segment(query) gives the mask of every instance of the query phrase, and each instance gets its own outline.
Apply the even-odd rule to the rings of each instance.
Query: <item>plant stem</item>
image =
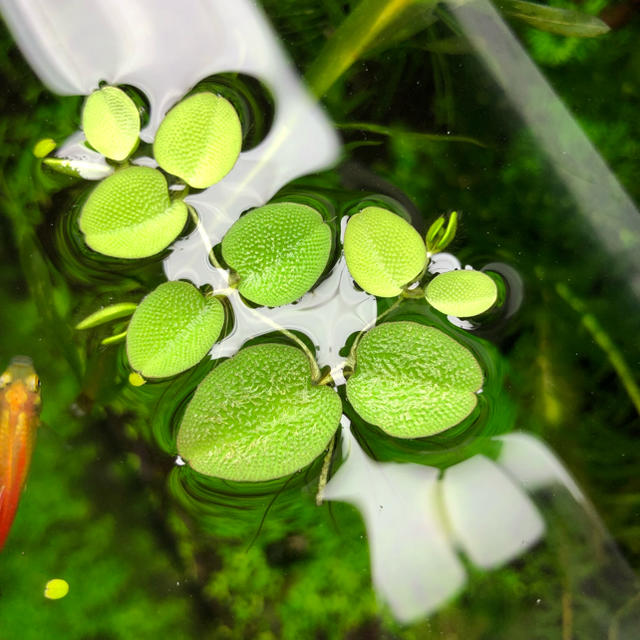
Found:
[[[327,483],[331,460],[333,455],[337,437],[337,432],[332,438],[327,452],[324,459],[318,485],[318,490],[316,496],[316,505],[319,506],[323,503],[323,491]]]
[[[640,389],[635,381],[632,373],[622,354],[593,314],[587,311],[587,305],[573,294],[566,285],[560,283],[556,285],[556,290],[560,297],[577,313],[581,316],[581,321],[596,343],[605,353],[621,381],[636,410],[640,415]]]
[[[392,311],[395,310],[404,299],[403,297],[398,297],[394,303],[386,310],[380,314],[371,322],[364,327],[356,337],[350,350],[349,355],[345,363],[353,367],[355,363],[355,353],[358,345],[363,335],[370,329],[377,324],[377,322],[383,318]]]
[[[417,0],[361,0],[357,7],[344,21],[327,42],[317,58],[306,73],[306,79],[312,93],[319,98],[326,94],[339,77],[372,45],[379,34],[408,7],[414,4]]]
[[[262,314],[256,309],[251,309],[251,312],[259,317],[266,324],[278,331],[282,333],[297,344],[303,350],[309,361],[312,372],[312,379],[317,384],[321,377],[321,371],[314,355],[304,342],[292,332],[281,326],[270,318]]]

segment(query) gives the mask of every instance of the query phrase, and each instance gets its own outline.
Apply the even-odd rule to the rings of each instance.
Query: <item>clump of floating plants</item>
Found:
[[[446,332],[422,322],[385,320],[386,314],[408,300],[433,308],[437,314],[466,318],[482,314],[499,304],[498,275],[466,268],[433,275],[427,270],[432,256],[444,250],[456,235],[457,213],[437,217],[423,238],[400,211],[366,202],[349,210],[341,250],[354,286],[379,299],[396,298],[388,309],[356,335],[337,375],[317,360],[307,345],[284,326],[274,326],[292,343],[270,342],[245,347],[213,368],[198,386],[185,411],[176,439],[176,451],[196,472],[232,481],[264,481],[287,476],[309,465],[327,449],[338,428],[346,401],[366,422],[399,439],[430,437],[463,422],[475,412],[485,376],[473,352]],[[164,282],[137,303],[121,302],[96,311],[76,326],[83,330],[130,317],[126,330],[105,339],[106,344],[124,340],[134,383],[167,378],[183,373],[203,360],[233,321],[227,297],[254,308],[293,305],[317,286],[331,269],[339,240],[336,223],[324,212],[293,197],[274,201],[248,211],[230,226],[221,243],[217,266],[229,273],[227,289],[198,288],[186,281]],[[169,111],[159,127],[152,146],[156,167],[137,165],[132,155],[138,149],[141,120],[136,103],[119,87],[104,86],[86,99],[81,122],[87,143],[106,158],[113,171],[92,189],[77,219],[87,247],[99,254],[132,261],[161,253],[182,233],[192,211],[183,199],[190,189],[206,189],[221,180],[233,167],[241,152],[242,125],[232,103],[206,90],[188,96]],[[45,157],[44,162],[60,171],[78,171],[71,163]],[[338,394],[334,380],[346,380],[346,394]],[[40,156],[52,150],[47,144]]]

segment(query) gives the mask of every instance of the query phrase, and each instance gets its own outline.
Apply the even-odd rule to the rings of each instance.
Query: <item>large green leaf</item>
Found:
[[[348,269],[357,284],[369,293],[382,297],[392,297],[400,294],[404,286],[412,282],[424,269],[427,257],[425,245],[417,231],[401,217],[383,208],[371,206],[350,217],[346,229],[344,239],[344,253]]]
[[[319,212],[306,205],[294,203],[274,203],[256,209],[242,217],[229,229],[222,242],[222,254],[228,265],[236,271],[240,278],[239,291],[247,298],[255,303],[267,306],[279,306],[295,301],[310,289],[322,273],[327,263],[331,248],[331,231]]]
[[[331,388],[312,385],[310,365],[305,355],[297,348],[279,344],[264,344],[246,348],[217,367],[203,380],[186,410],[177,438],[178,453],[198,472],[230,480],[245,481],[263,481],[288,475],[306,466],[322,453],[338,426],[342,411],[341,399]]]
[[[496,284],[492,278],[481,271],[469,270],[454,270],[437,275],[426,287],[425,296],[428,302],[435,308],[443,313],[459,317],[471,317],[485,312],[496,302],[498,293]]]
[[[87,140],[94,148],[105,156],[117,161],[124,161],[136,147],[140,130],[140,116],[135,104],[121,89],[113,86],[106,86],[92,93],[85,101],[82,114],[82,126]]]
[[[158,378],[172,376],[197,364],[210,350],[221,331],[224,321],[224,308],[218,299],[204,296],[192,285],[186,282],[174,281],[161,284],[141,302],[130,321],[127,333],[127,354],[131,367],[145,377]]]
[[[208,92],[194,94],[187,98],[170,110],[158,129],[153,146],[155,159],[164,170],[179,177],[194,188],[206,188],[219,181],[231,170],[239,155],[242,143],[242,131],[240,121],[234,107],[224,98]]]
[[[130,259],[151,256],[165,249],[177,236],[184,227],[188,213],[186,205],[180,200],[171,203],[166,180],[160,171],[144,167],[130,167],[119,171],[98,184],[88,198],[81,212],[79,224],[88,246],[100,253],[110,256]]]
[[[375,327],[364,336],[356,350],[356,365],[354,373],[347,381],[347,396],[353,407],[367,422],[379,426],[390,435],[402,438],[415,438],[433,435],[451,427],[465,419],[475,407],[477,402],[476,392],[482,387],[483,373],[473,355],[467,349],[439,330],[416,323],[403,321],[386,323]]]

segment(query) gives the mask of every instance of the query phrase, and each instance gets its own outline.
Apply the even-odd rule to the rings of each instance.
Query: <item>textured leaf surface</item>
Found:
[[[197,364],[210,350],[221,331],[224,321],[224,308],[217,298],[203,296],[193,285],[178,280],[161,284],[141,302],[130,321],[127,333],[127,353],[131,367],[145,377],[157,378],[172,376]]]
[[[219,181],[231,170],[239,155],[242,143],[242,133],[240,121],[234,108],[227,99],[205,92],[190,96],[171,109],[159,127],[153,146],[155,159],[164,170],[179,177],[194,188],[206,188]]]
[[[140,116],[135,104],[121,89],[111,86],[107,86],[94,92],[86,99],[82,114],[82,126],[87,140],[94,148],[105,156],[117,161],[124,161],[134,149],[137,143],[140,130]]]
[[[222,253],[226,263],[240,275],[239,292],[254,303],[268,306],[279,306],[295,301],[308,291],[318,279],[327,264],[331,248],[331,232],[318,211],[306,205],[294,203],[274,203],[256,209],[242,217],[229,229],[222,242]]]
[[[344,255],[350,272],[357,284],[369,293],[382,297],[392,297],[400,294],[403,287],[413,281],[422,271],[426,263],[426,248],[420,236],[412,226],[399,216],[385,209],[378,207],[367,207],[350,218],[346,228],[344,240]]]
[[[459,317],[471,317],[485,312],[497,301],[497,287],[493,279],[482,271],[464,270],[454,270],[437,275],[428,285],[425,292],[426,299],[434,308],[443,313]]]
[[[357,348],[355,372],[347,381],[347,397],[357,412],[368,422],[378,426],[390,435],[402,438],[415,438],[433,435],[458,424],[470,414],[477,404],[476,392],[482,387],[483,376],[479,365],[470,351],[439,330],[412,322],[389,322],[374,328],[364,336]]]
[[[178,453],[198,472],[226,479],[241,481],[263,481],[288,475],[308,465],[323,452],[338,426],[342,411],[341,401],[337,393],[327,387],[311,385],[309,361],[301,351],[291,346],[275,344],[263,344],[246,348],[217,367],[203,380],[186,410],[177,438]]]
[[[165,249],[177,236],[184,227],[187,217],[187,208],[183,201],[170,202],[167,184],[162,173],[154,169],[143,167],[131,167],[117,172],[97,185],[88,198],[81,212],[79,224],[88,246],[98,252],[110,256],[130,259],[151,256]]]

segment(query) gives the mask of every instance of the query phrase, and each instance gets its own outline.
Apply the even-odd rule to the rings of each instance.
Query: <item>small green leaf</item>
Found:
[[[161,172],[147,167],[130,167],[117,172],[97,185],[88,198],[80,214],[79,224],[88,246],[98,252],[109,256],[132,259],[151,256],[165,249],[177,236],[185,225],[188,213],[185,203],[179,200],[171,202],[166,181]]]
[[[445,226],[445,216],[441,216],[432,223],[426,235],[426,244],[428,253],[433,254],[443,251],[451,242],[454,238],[457,230],[457,212],[453,211],[449,215]]]
[[[125,302],[111,305],[102,308],[92,313],[77,324],[75,328],[78,330],[83,330],[95,327],[105,323],[131,315],[137,307],[136,303]]]
[[[88,180],[101,180],[114,173],[114,168],[101,158],[97,161],[52,157],[45,157],[43,162],[46,166],[59,173]]]
[[[48,138],[44,138],[37,142],[33,149],[33,153],[35,157],[40,159],[44,158],[55,149],[57,145],[54,139]]]
[[[179,177],[192,187],[201,189],[206,188],[222,179],[233,167],[240,153],[242,142],[242,131],[240,121],[232,104],[223,97],[205,92],[190,96],[171,109],[162,122],[157,132],[153,147],[155,159],[164,170]]]
[[[274,203],[256,209],[243,216],[229,229],[222,242],[222,254],[227,264],[236,271],[240,279],[239,290],[242,295],[258,304],[268,306],[280,306],[294,301],[310,290],[322,273],[327,263],[331,248],[331,231],[319,212],[306,205],[294,203]]]
[[[127,355],[132,368],[146,378],[159,378],[172,376],[197,364],[209,351],[220,334],[225,318],[224,308],[218,299],[204,296],[192,285],[186,282],[174,281],[163,283],[143,299],[130,321],[127,333]]]
[[[125,339],[127,334],[126,330],[119,333],[105,338],[101,340],[101,345],[107,346],[111,344],[119,343]]]
[[[186,410],[177,438],[178,452],[194,470],[211,476],[238,481],[264,481],[288,475],[308,465],[324,451],[338,426],[342,411],[342,403],[337,393],[328,387],[312,385],[309,361],[301,351],[293,347],[280,344],[262,344],[246,348],[214,369],[201,383]]]
[[[123,90],[113,86],[106,86],[94,92],[86,99],[82,114],[82,125],[87,141],[99,152],[107,157],[120,162],[126,159],[136,147],[140,130],[140,116],[135,104]]]
[[[595,37],[607,33],[610,29],[607,24],[595,16],[572,10],[548,6],[522,0],[500,0],[499,6],[506,15],[520,20],[540,30],[564,36],[581,37]]]
[[[496,284],[492,278],[481,271],[467,270],[456,270],[443,273],[438,275],[430,281],[426,288],[425,295],[428,302],[437,310],[448,315],[459,317],[469,317],[478,315],[485,312],[496,302],[498,293]]]
[[[344,253],[348,269],[358,285],[367,292],[380,297],[392,297],[400,294],[404,286],[416,279],[425,267],[427,257],[426,248],[420,236],[412,226],[399,216],[383,208],[371,206],[350,217],[346,228],[344,240]]]
[[[471,352],[438,329],[411,322],[388,322],[376,327],[364,336],[356,350],[356,364],[354,374],[347,380],[347,398],[361,417],[368,422],[378,426],[390,435],[402,438],[416,438],[434,435],[459,423],[471,413],[477,404],[476,392],[481,388],[483,381],[482,371]]]

